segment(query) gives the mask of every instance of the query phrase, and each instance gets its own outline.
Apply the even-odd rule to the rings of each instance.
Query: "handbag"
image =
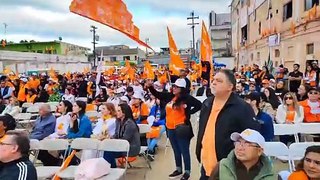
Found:
[[[194,136],[193,131],[191,125],[185,124],[179,124],[181,125],[177,125],[175,130],[176,132],[177,137],[180,138],[185,138],[190,139]]]

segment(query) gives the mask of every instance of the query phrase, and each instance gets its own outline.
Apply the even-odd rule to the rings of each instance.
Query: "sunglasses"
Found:
[[[286,97],[283,99],[287,100],[290,99],[288,100],[293,100],[293,97]]]
[[[315,95],[320,94],[316,91],[310,91],[309,94],[311,94]]]

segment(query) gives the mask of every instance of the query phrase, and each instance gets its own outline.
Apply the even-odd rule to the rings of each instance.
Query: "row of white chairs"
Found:
[[[305,134],[309,135],[314,134],[319,134],[320,132],[320,123],[299,123],[297,124],[274,124],[274,135],[294,135],[295,139],[295,142],[299,142],[299,139],[298,134]],[[306,139],[305,140],[306,142]]]
[[[265,155],[271,157],[275,157],[280,160],[287,161],[288,161],[289,169],[290,172],[293,172],[295,169],[295,165],[294,161],[301,160],[304,156],[306,148],[313,145],[320,145],[320,143],[314,142],[308,142],[292,143],[288,148],[284,143],[280,142],[266,142],[264,150]]]
[[[116,152],[125,152],[126,154],[125,159],[127,160],[129,155],[129,150],[130,146],[128,141],[119,139],[108,139],[101,141],[96,139],[84,138],[76,138],[70,144],[68,140],[62,139],[45,139],[41,141],[31,139],[30,144],[30,149],[35,152],[34,163],[37,155],[40,150],[53,151],[64,151],[66,152],[63,157],[65,159],[70,152],[68,150],[74,149],[79,150],[89,150],[97,152],[97,157],[101,155],[103,151]],[[70,166],[63,170],[58,166],[36,166],[37,174],[39,179],[44,179],[51,178],[56,173],[60,178],[67,179],[73,179],[77,170],[77,166]],[[112,168],[110,173],[103,178],[110,179],[119,179],[125,176],[126,171],[128,162],[126,161],[125,167],[124,169],[116,168]]]

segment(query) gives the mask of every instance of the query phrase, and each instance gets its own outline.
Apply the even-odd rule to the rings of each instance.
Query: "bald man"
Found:
[[[56,120],[55,116],[52,115],[50,105],[46,104],[44,104],[39,107],[39,116],[36,121],[33,129],[30,135],[30,139],[34,139],[41,140],[45,138],[51,134],[54,133],[55,128]]]

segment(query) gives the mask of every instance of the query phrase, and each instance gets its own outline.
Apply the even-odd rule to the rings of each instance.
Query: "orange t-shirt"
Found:
[[[141,116],[148,116],[149,114],[149,110],[148,106],[144,103],[143,102],[140,106],[136,107],[137,106],[132,106],[131,109],[132,109],[133,117],[134,119],[138,119],[140,115]],[[141,124],[147,124],[147,122],[148,121],[145,120],[141,121]]]
[[[309,180],[309,179],[305,172],[301,170],[302,171],[297,171],[292,173],[289,177],[288,180]]]
[[[38,79],[31,79],[30,81],[29,79],[28,86],[33,89],[37,89],[40,84],[40,80]]]
[[[286,115],[286,120],[292,122],[294,122],[295,112],[295,111],[294,107],[289,107]]]
[[[204,135],[202,140],[201,161],[205,170],[206,174],[206,176],[210,176],[217,163],[216,151],[215,146],[215,131],[216,121],[219,114],[224,105],[225,105],[226,101],[220,101],[216,99],[215,99],[212,107],[208,121],[206,126]]]
[[[176,100],[176,98],[173,99],[173,100],[166,105],[166,125],[168,129],[175,129],[177,125],[184,124],[186,119],[185,110],[182,106],[177,108],[173,108],[173,104]]]
[[[26,93],[25,95],[26,89],[29,87],[25,84],[20,84],[20,86],[17,99],[19,100],[17,101],[22,101],[23,103],[26,99]]]

